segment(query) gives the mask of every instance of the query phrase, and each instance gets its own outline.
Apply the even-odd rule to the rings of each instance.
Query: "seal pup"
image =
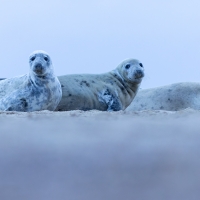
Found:
[[[60,82],[62,87],[62,99],[58,106],[55,110],[62,111],[77,110],[81,110],[85,111],[94,109],[104,111],[116,111],[123,110],[131,103],[137,92],[143,77],[144,77],[144,69],[142,63],[135,59],[127,59],[118,65],[116,69],[110,72],[102,74],[83,74],[71,75],[57,76]]]
[[[40,51],[35,51],[30,55],[29,60],[30,69],[29,67],[29,73],[22,76],[7,79],[0,81],[0,111],[18,111],[27,112],[45,110],[54,111],[61,99],[62,95],[62,91],[60,83],[54,73],[52,62],[50,56],[46,52],[39,50]]]
[[[200,83],[190,82],[183,82],[181,83],[176,83],[160,87],[148,89],[139,90],[137,96],[126,110],[129,111],[154,110],[161,110],[176,111],[188,108],[192,108],[198,110],[200,110]]]

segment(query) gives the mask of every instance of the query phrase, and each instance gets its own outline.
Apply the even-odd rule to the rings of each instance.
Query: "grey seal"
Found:
[[[139,90],[137,96],[126,110],[129,111],[154,110],[161,110],[176,111],[188,108],[191,108],[196,110],[200,110],[200,83],[194,82],[182,82],[180,83],[176,83],[164,86],[154,88]]]
[[[62,97],[62,91],[60,83],[57,77],[55,76],[51,59],[49,55],[43,51],[39,50],[32,53],[29,58],[29,63],[30,67],[29,69],[29,73],[22,76],[7,79],[0,81],[0,111],[18,111],[27,112],[44,110],[48,110],[52,111],[55,110]]]
[[[107,73],[99,74],[81,74],[58,76],[58,78],[62,87],[62,98],[56,110],[61,111],[78,110],[82,110],[86,111],[96,109],[94,110],[109,111],[116,111],[123,110],[131,103],[135,96],[141,83],[142,79],[144,76],[144,70],[143,66],[141,62],[135,59],[128,59],[120,63],[116,69]]]

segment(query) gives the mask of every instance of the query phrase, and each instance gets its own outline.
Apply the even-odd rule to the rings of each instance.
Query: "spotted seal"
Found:
[[[27,112],[43,110],[47,110],[54,111],[61,99],[62,95],[62,91],[60,83],[54,73],[52,62],[50,56],[46,52],[39,50],[40,51],[35,51],[30,55],[29,62],[30,68],[29,73],[22,76],[7,79],[0,81],[0,111],[18,111]]]
[[[153,110],[161,110],[176,111],[188,108],[192,108],[198,110],[200,110],[200,83],[194,82],[183,82],[179,83],[176,83],[160,87],[153,88],[147,89],[139,90],[137,96],[126,110],[129,111]]]
[[[57,76],[60,82],[62,87],[62,99],[58,106],[56,110],[60,111],[79,110],[90,110],[94,109],[104,111],[116,111],[123,110],[131,103],[137,92],[141,82],[144,75],[144,69],[142,63],[135,59],[128,59],[119,64],[119,65],[116,69],[110,72],[102,74],[81,74],[71,75]]]

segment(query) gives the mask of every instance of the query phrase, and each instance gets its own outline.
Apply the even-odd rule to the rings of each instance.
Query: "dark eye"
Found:
[[[142,67],[143,67],[143,64],[141,63],[138,64]]]
[[[130,64],[126,64],[125,68],[128,69],[130,68]]]
[[[44,57],[44,60],[47,61],[48,61],[48,57]]]
[[[35,56],[34,56],[29,59],[32,61],[34,61],[35,60]]]

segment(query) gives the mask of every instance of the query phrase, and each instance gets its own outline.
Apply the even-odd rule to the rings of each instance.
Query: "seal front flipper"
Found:
[[[121,102],[120,104],[119,98],[116,98],[118,97],[114,95],[108,90],[110,89],[107,89],[103,91],[104,92],[99,93],[99,101],[104,102],[107,106],[107,111],[118,111],[122,109]]]

